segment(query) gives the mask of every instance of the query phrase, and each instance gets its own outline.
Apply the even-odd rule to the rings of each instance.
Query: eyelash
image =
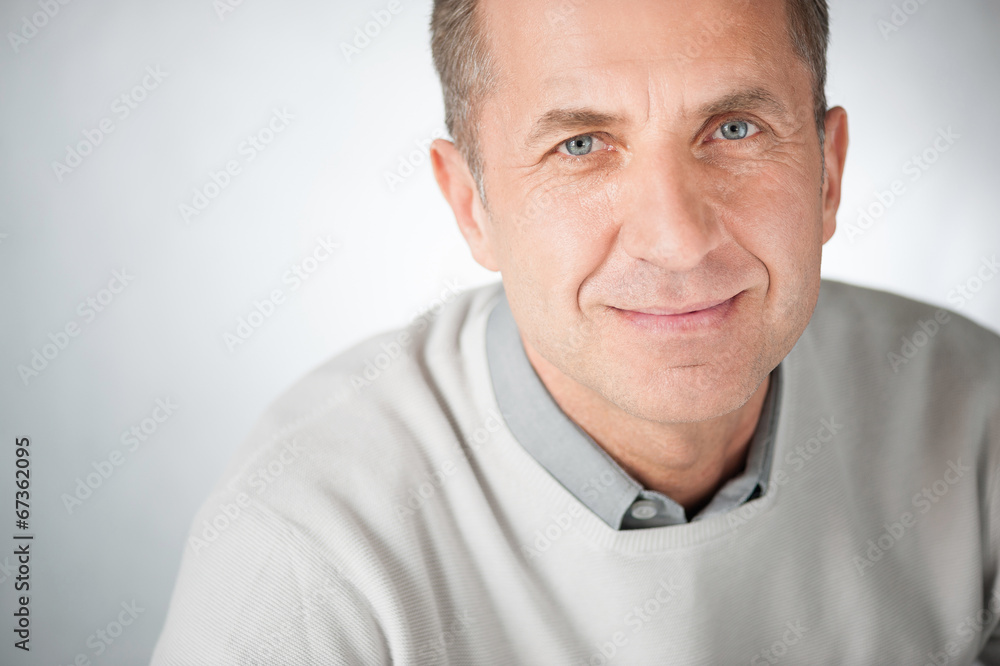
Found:
[[[725,119],[712,125],[712,132],[709,138],[724,125],[733,122],[745,122],[756,128],[756,132],[738,140],[731,140],[721,139],[712,141],[721,141],[725,143],[746,143],[755,140],[763,135],[765,131],[763,124],[753,119],[737,116],[724,118]],[[597,153],[610,152],[606,149],[599,150],[580,156],[576,156],[564,153],[560,149],[568,142],[578,137],[591,136],[600,139],[611,147],[610,143],[604,140],[604,134],[600,132],[592,132],[574,135],[560,142],[553,148],[553,152],[563,158],[573,162],[577,162],[592,157]]]

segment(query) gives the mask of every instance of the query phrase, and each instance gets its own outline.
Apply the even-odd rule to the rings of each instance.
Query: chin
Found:
[[[733,371],[720,372],[718,366],[702,365],[682,368],[673,368],[650,378],[647,368],[645,381],[638,378],[643,374],[639,371],[631,377],[623,377],[601,392],[608,400],[630,415],[650,421],[666,423],[700,422],[720,417],[741,408],[753,395],[767,375],[749,368]]]

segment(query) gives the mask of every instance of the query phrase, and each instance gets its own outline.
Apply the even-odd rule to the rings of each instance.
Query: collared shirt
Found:
[[[528,360],[505,294],[498,301],[487,322],[486,347],[493,387],[501,413],[512,433],[528,453],[581,502],[615,530],[626,530],[683,524],[689,522],[684,507],[666,495],[645,488],[622,468],[611,456],[560,409]],[[773,371],[757,427],[750,443],[744,471],[727,482],[690,521],[695,521],[731,510],[766,493],[770,467],[778,405],[780,401],[781,364]]]

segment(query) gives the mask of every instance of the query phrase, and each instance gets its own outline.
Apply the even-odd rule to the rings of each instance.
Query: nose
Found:
[[[630,256],[647,261],[665,270],[683,272],[694,269],[705,256],[722,242],[723,231],[696,171],[698,165],[692,164],[689,158],[661,153],[641,159],[634,159],[629,168],[628,182],[623,184],[625,206],[619,234],[622,247]]]

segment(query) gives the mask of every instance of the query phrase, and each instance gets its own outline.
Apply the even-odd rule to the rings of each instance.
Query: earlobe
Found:
[[[461,233],[469,245],[473,258],[487,270],[498,271],[499,267],[494,258],[486,226],[487,216],[479,197],[478,189],[465,161],[457,147],[449,140],[437,139],[431,144],[430,151],[431,162],[435,177],[442,194],[452,209]]]
[[[825,179],[822,198],[823,212],[823,241],[824,245],[833,235],[836,228],[836,217],[840,204],[842,189],[842,181],[849,139],[847,116],[846,110],[839,106],[828,109],[825,121],[824,163],[825,167]]]

